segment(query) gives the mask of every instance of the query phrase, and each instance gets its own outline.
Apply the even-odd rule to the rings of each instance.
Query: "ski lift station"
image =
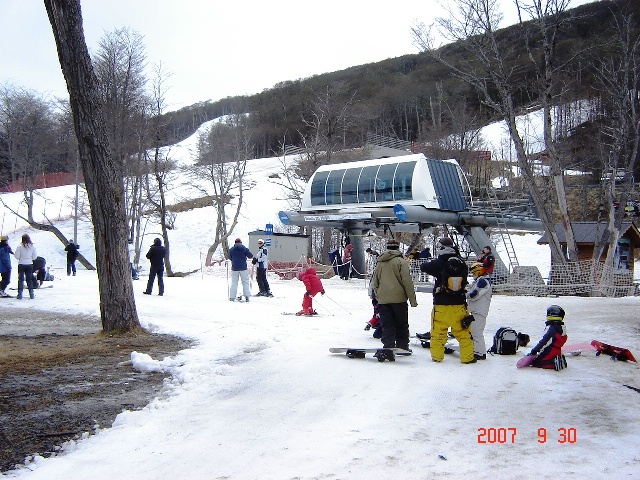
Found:
[[[387,232],[422,232],[436,225],[449,225],[462,235],[473,251],[478,254],[485,245],[493,245],[485,231],[486,227],[496,227],[504,235],[508,229],[527,231],[543,231],[542,221],[532,215],[520,215],[506,214],[496,207],[483,211],[473,206],[471,194],[466,178],[457,161],[428,159],[422,153],[395,157],[320,166],[313,174],[305,188],[300,211],[279,211],[280,221],[286,225],[326,227],[339,229],[349,236],[354,247],[352,261],[356,271],[364,272],[365,258],[362,237],[372,230]],[[509,270],[496,254],[496,273],[502,271],[508,274]]]

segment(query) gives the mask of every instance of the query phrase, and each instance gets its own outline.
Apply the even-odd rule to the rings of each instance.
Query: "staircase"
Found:
[[[486,188],[490,209],[490,213],[496,218],[498,229],[498,233],[501,237],[507,254],[510,272],[513,272],[516,267],[519,266],[518,260],[512,243],[510,234],[505,221],[503,212],[499,204],[495,189],[488,187]]]

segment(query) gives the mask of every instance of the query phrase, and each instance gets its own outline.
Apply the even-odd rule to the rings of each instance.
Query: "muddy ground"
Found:
[[[50,457],[63,442],[80,437],[83,433],[110,426],[117,415],[124,410],[140,410],[160,393],[166,373],[141,373],[118,363],[129,361],[132,350],[148,354],[154,359],[160,360],[192,345],[189,341],[168,335],[108,336],[101,333],[100,320],[94,317],[9,309],[0,309],[0,472],[5,472],[24,462],[25,458],[34,454]]]

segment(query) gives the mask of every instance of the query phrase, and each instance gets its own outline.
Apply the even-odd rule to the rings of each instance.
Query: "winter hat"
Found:
[[[156,247],[157,246],[161,245],[161,239],[159,238],[155,238],[153,243]]]
[[[439,240],[439,243],[444,246],[453,246],[453,242],[451,238],[449,237],[444,237]]]
[[[389,250],[398,250],[399,248],[399,243],[395,239],[391,239],[387,241],[386,248]]]
[[[236,238],[235,241],[235,243],[242,243],[242,240],[240,238]]]
[[[262,239],[258,239],[258,244],[264,244],[264,240]]]
[[[1,236],[0,237],[0,241],[6,241],[8,240],[8,236],[4,235],[3,235]]]

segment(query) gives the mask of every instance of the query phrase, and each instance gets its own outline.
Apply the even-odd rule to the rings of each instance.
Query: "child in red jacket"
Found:
[[[317,275],[316,270],[312,266],[298,275],[298,279],[304,283],[306,290],[303,299],[302,306],[302,310],[296,313],[296,315],[314,315],[318,313],[312,308],[312,298],[318,293],[325,294],[325,292],[321,280]]]

